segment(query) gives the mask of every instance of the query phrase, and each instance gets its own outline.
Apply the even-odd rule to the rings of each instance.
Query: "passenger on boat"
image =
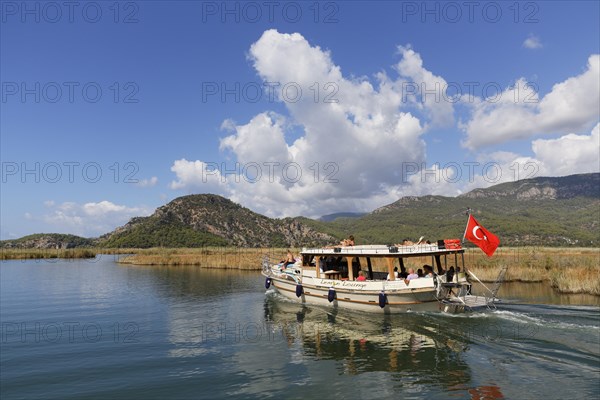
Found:
[[[407,280],[409,281],[413,279],[418,279],[419,277],[415,272],[413,268],[409,268],[408,273],[409,271],[409,273],[406,279]]]
[[[366,281],[366,278],[362,270],[358,272],[358,276],[356,280],[359,281]]]
[[[419,278],[423,278],[424,277],[423,270],[424,269],[418,269],[417,272],[417,274]]]
[[[412,241],[407,238],[403,239],[402,243],[398,244],[395,244],[395,246],[410,246],[423,244],[427,243],[424,240],[424,236],[421,236],[416,243]]]
[[[286,258],[283,262],[283,266],[286,267],[289,265],[293,265],[296,262],[294,257],[292,253],[288,249]]]
[[[433,277],[433,267],[429,265],[425,264],[424,266],[423,264],[423,268],[425,275],[425,277]]]
[[[405,267],[403,266],[401,266],[399,275],[398,276],[403,279],[406,279],[408,275],[408,274]]]
[[[346,239],[342,240],[340,243],[341,246],[355,246],[355,242],[354,237],[355,236],[351,235]]]
[[[446,273],[446,282],[452,282],[455,274],[455,269],[452,265]]]
[[[398,267],[394,267],[394,275],[396,279],[399,278],[398,269]],[[392,279],[390,279],[390,275],[389,272],[386,279],[388,280],[388,281]]]

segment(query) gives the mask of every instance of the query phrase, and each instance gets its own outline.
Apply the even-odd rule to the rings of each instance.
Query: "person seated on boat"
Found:
[[[408,276],[408,274],[405,267],[401,265],[400,272],[398,275],[399,278],[404,279]]]
[[[424,271],[425,277],[433,277],[433,267],[429,265],[426,264],[422,266]]]
[[[414,245],[414,242],[413,242],[407,238],[405,238],[399,246],[410,246]]]
[[[417,270],[417,274],[419,278],[423,278],[424,277],[423,268],[422,270],[421,268]]]
[[[419,278],[418,274],[416,274],[413,268],[409,268],[408,273],[408,277],[407,275],[406,280],[410,281],[410,280],[414,279],[418,279]]]
[[[366,281],[366,278],[362,270],[361,269],[358,273],[358,277],[357,277],[356,281]]]
[[[398,271],[398,267],[394,267],[394,272],[393,270],[395,278],[398,279],[399,277]],[[386,280],[391,280],[390,274],[388,272],[388,276],[387,274]]]
[[[452,265],[446,273],[446,282],[448,282],[448,283],[452,282],[454,277],[455,271],[454,265],[453,267]]]
[[[340,242],[340,246],[345,246],[343,247],[350,246],[355,246],[354,236],[352,235],[351,235],[346,239],[345,239]]]
[[[288,249],[286,258],[283,263],[283,266],[286,267],[289,265],[291,265],[295,264],[296,261],[292,253]]]

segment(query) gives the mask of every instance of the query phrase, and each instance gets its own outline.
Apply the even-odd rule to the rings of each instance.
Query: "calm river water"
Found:
[[[558,296],[544,285],[505,285],[500,294],[507,301],[495,311],[456,316],[436,314],[412,314],[388,316],[341,312],[277,301],[276,294],[264,291],[264,279],[256,272],[203,270],[195,267],[162,268],[117,265],[114,256],[101,256],[94,260],[4,261],[0,264],[0,318],[2,327],[0,349],[0,397],[4,400],[21,398],[60,399],[101,398],[133,399],[174,398],[278,398],[528,399],[600,399],[600,299],[592,296]]]

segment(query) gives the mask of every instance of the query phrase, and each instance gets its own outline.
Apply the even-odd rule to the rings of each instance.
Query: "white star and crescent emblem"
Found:
[[[478,225],[473,228],[472,233],[475,238],[479,240],[487,240],[487,238],[484,234],[483,237],[479,237],[476,232],[482,228]]]

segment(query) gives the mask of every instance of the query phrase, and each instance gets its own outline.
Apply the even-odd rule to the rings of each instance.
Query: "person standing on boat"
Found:
[[[357,277],[356,281],[366,281],[366,278],[362,270],[361,269],[358,273],[358,277]]]

